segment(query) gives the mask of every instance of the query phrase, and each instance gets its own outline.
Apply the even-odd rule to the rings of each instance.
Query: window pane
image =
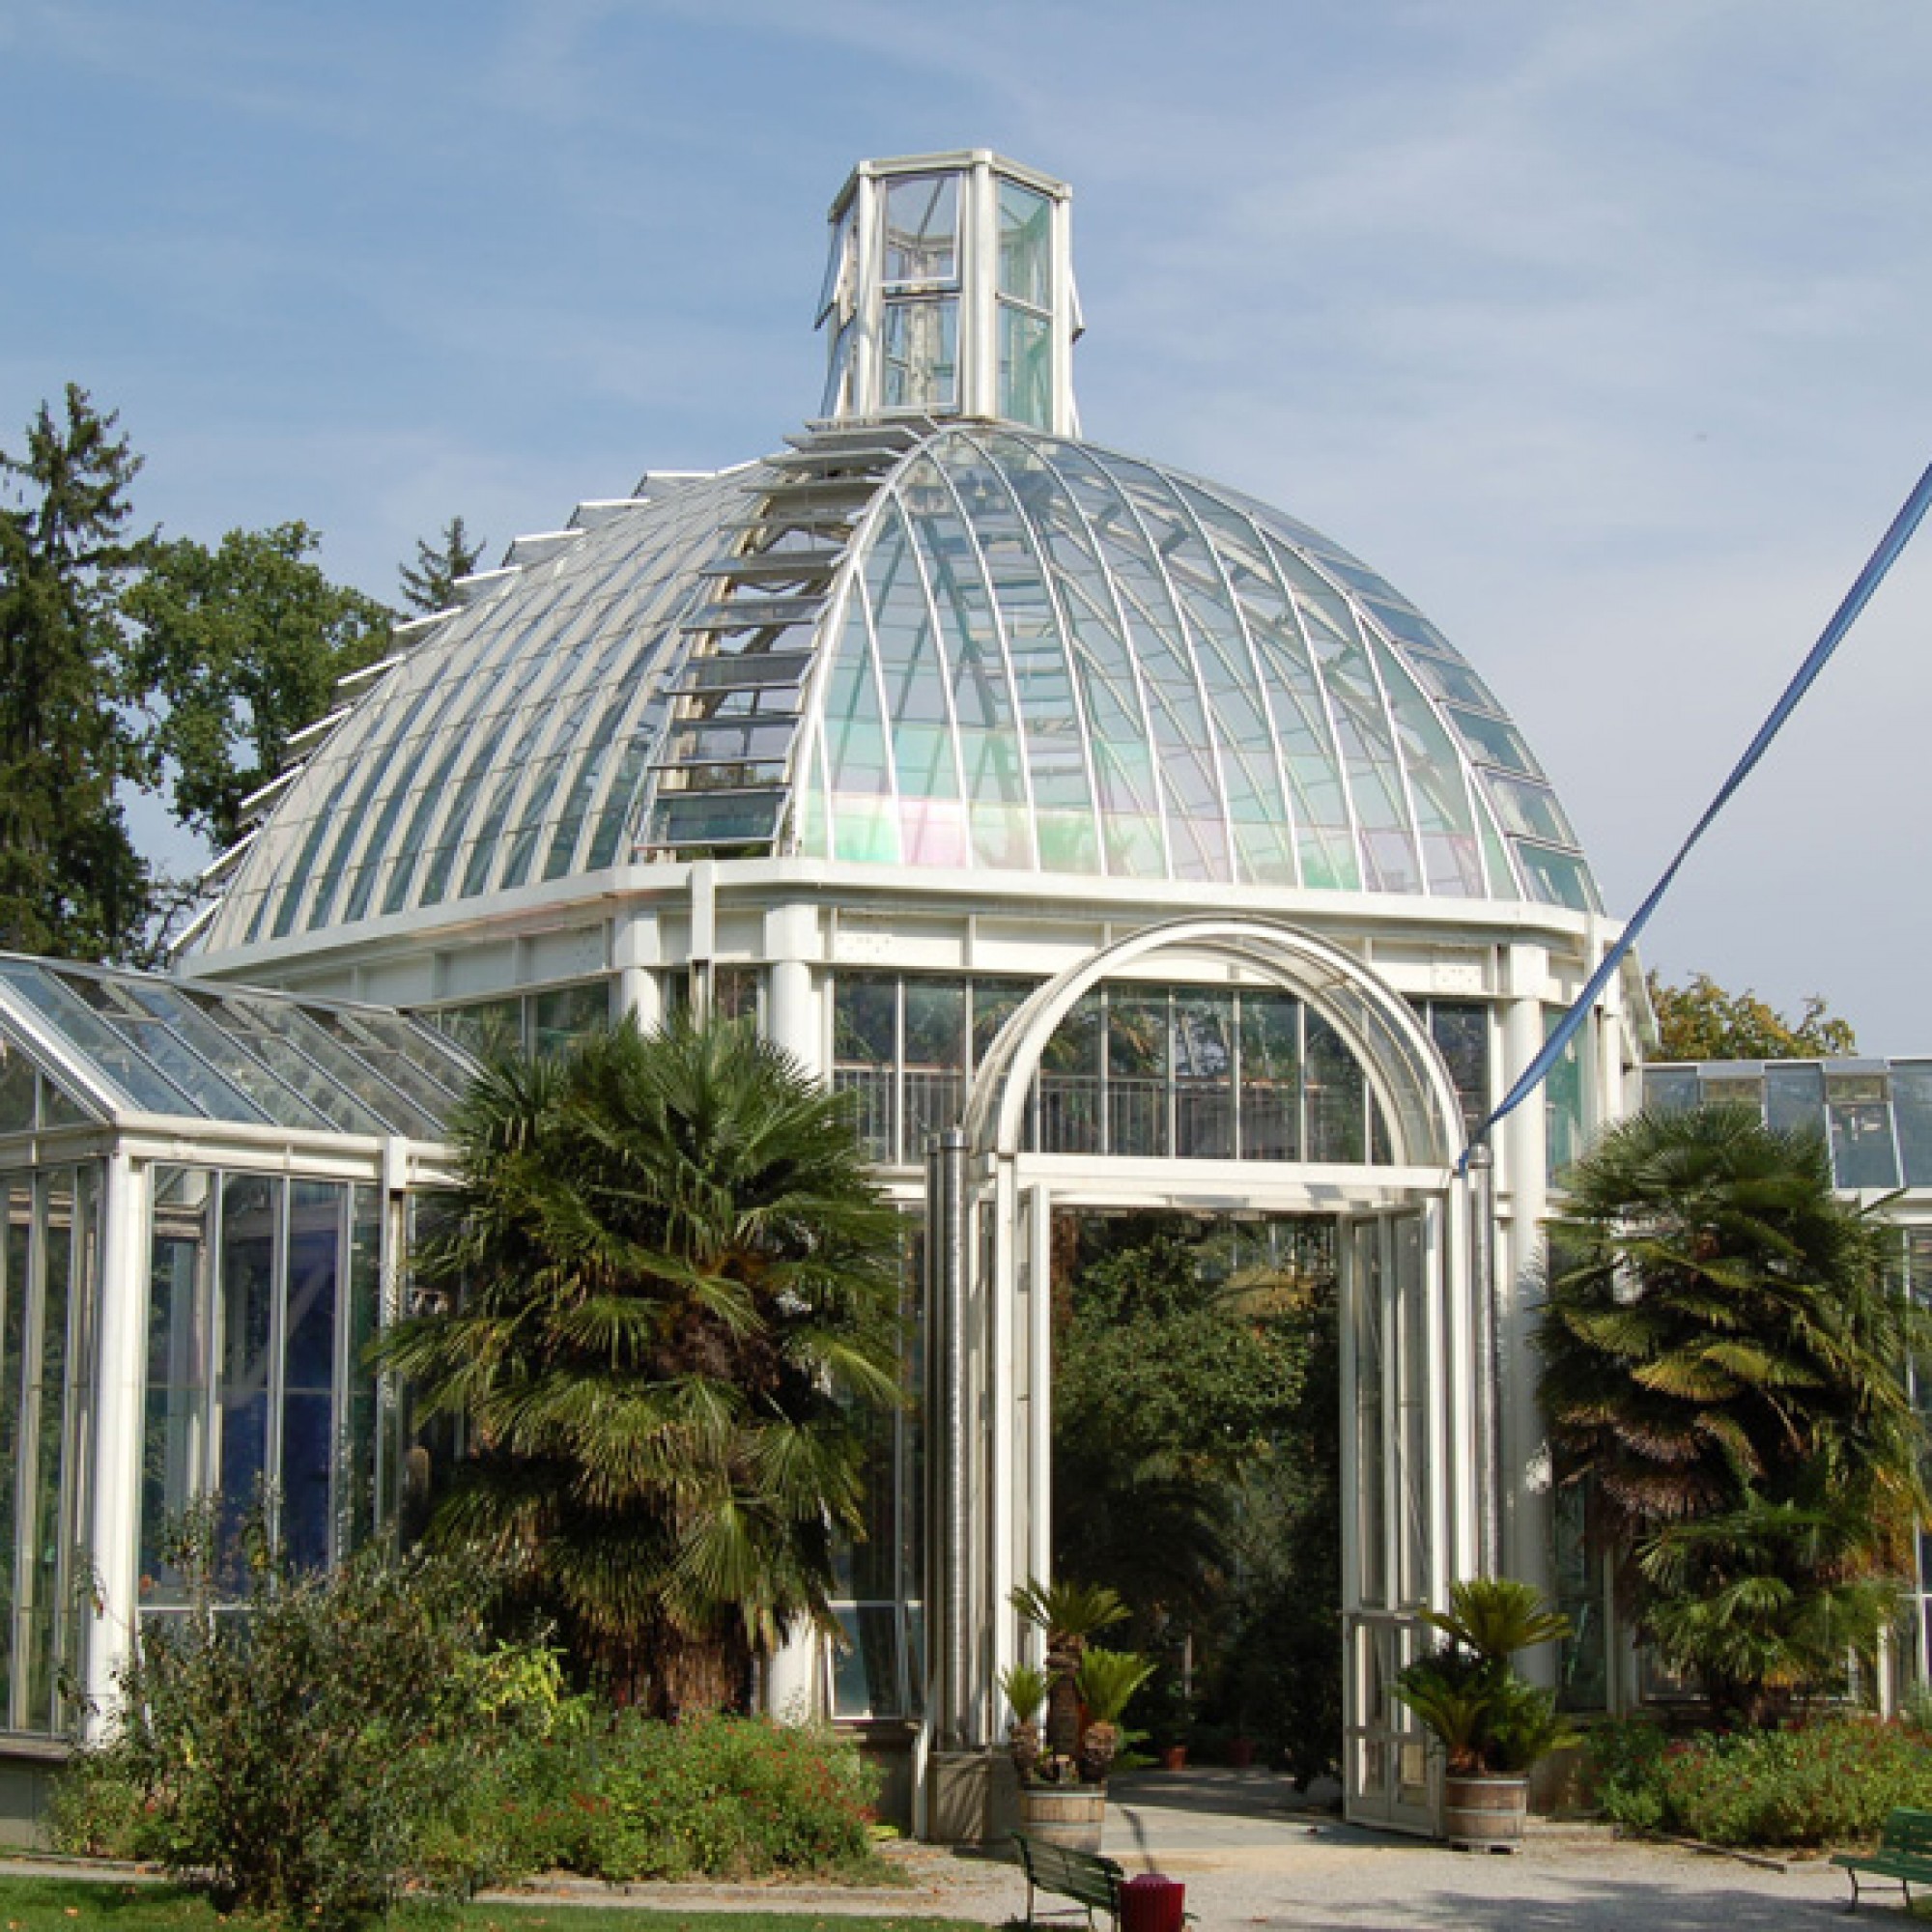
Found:
[[[953,298],[895,301],[888,304],[884,314],[882,404],[889,409],[933,410],[952,408],[957,402],[957,304]]]
[[[1901,1062],[1893,1063],[1890,1070],[1893,1108],[1906,1186],[1932,1185],[1932,1062]]]
[[[1287,1161],[1300,1159],[1301,1138],[1300,1116],[1301,1076],[1300,1006],[1291,995],[1271,993],[1242,993],[1240,1005],[1240,1151],[1243,1158]]]
[[[1009,420],[1043,429],[1051,426],[1051,331],[1048,320],[1004,302],[999,304],[999,413]]]
[[[1488,1114],[1490,1103],[1488,1011],[1482,1005],[1434,1001],[1429,1006],[1429,1029],[1446,1063],[1461,1102],[1465,1130],[1472,1133]]]
[[[580,985],[563,987],[536,994],[531,1000],[531,1050],[540,1055],[555,1054],[590,1033],[606,1029],[610,1023],[610,982],[598,980]]]
[[[1235,1156],[1234,1088],[1235,1036],[1233,996],[1227,993],[1177,993],[1174,1009],[1175,1101],[1176,1154],[1184,1158],[1227,1159]]]
[[[1001,181],[998,196],[998,293],[1042,310],[1050,304],[1050,270],[1051,201],[1045,196],[1012,182]]]
[[[11,1689],[16,1610],[15,1573],[17,1558],[17,1485],[23,1441],[25,1350],[31,1299],[33,1200],[31,1180],[24,1175],[10,1177],[4,1183],[6,1225],[4,1233],[4,1321],[0,1322],[0,1722],[12,1728]]]
[[[229,1545],[261,1497],[268,1475],[268,1426],[272,1362],[274,1263],[279,1230],[282,1182],[259,1176],[230,1175],[223,1178],[218,1293],[221,1326],[217,1389],[220,1520],[224,1543]]]
[[[280,1475],[281,1543],[289,1561],[298,1569],[321,1568],[329,1558],[332,1513],[333,1416],[341,1273],[341,1225],[346,1190],[327,1182],[298,1181],[291,1185]]]
[[[21,1632],[26,1664],[24,1729],[50,1730],[54,1719],[54,1656],[62,1518],[61,1514],[71,1279],[73,1251],[74,1172],[64,1168],[43,1177],[40,1205],[41,1319],[34,1382],[27,1404],[35,1419],[25,1444],[33,1462],[25,1494],[28,1517],[21,1528],[26,1540],[21,1568]]]
[[[1366,1089],[1363,1073],[1340,1037],[1326,1021],[1312,1010],[1306,1013],[1306,1088],[1309,1161],[1361,1163],[1366,1157]]]
[[[1165,993],[1140,994],[1116,991],[1109,998],[1107,1019],[1108,1151],[1128,1156],[1161,1156],[1169,1151],[1168,1110],[1168,1075],[1170,1063],[1169,1002]]]
[[[213,1176],[203,1170],[158,1167],[154,1175],[139,1559],[141,1607],[145,1609],[185,1602],[179,1574],[162,1562],[162,1549],[170,1525],[178,1521],[202,1492],[206,1476],[208,1335]]]
[[[965,1098],[964,1078],[966,990],[963,982],[914,978],[907,980],[904,989],[906,1159],[922,1157],[927,1137],[959,1125]]]
[[[905,178],[888,183],[884,197],[884,281],[889,288],[952,280],[957,275],[958,178],[954,175]]]

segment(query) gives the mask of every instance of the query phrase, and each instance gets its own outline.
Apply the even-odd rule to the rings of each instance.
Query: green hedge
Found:
[[[1887,1811],[1899,1805],[1932,1808],[1932,1748],[1922,1732],[1897,1722],[1862,1717],[1837,1717],[1775,1730],[1674,1736],[1653,1720],[1634,1719],[1600,1725],[1589,1734],[1588,1752],[1595,1790],[1605,1816],[1627,1830],[1674,1833],[1713,1844],[1794,1848],[1847,1844],[1875,1838]]]

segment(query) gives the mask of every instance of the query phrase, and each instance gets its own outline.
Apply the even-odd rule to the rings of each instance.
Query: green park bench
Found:
[[[1902,1807],[1891,1810],[1884,1822],[1877,1850],[1870,1854],[1834,1854],[1831,1862],[1845,1869],[1852,1882],[1853,1895],[1847,1911],[1855,1911],[1860,1901],[1861,1873],[1895,1883],[1904,1894],[1905,1902],[1910,1907],[1910,1886],[1915,1883],[1932,1889],[1932,1811]]]
[[[1013,1839],[1028,1885],[1026,1923],[1035,1923],[1035,1890],[1070,1898],[1086,1912],[1089,1928],[1093,1927],[1094,1911],[1103,1912],[1118,1932],[1121,1912],[1120,1889],[1125,1874],[1119,1862],[1099,1855],[1073,1850],[1023,1833],[1013,1833]]]

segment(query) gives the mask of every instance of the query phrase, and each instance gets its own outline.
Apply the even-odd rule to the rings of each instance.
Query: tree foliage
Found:
[[[1728,1591],[1734,1608],[1783,1580],[1817,1592],[1898,1571],[1907,1561],[1913,1521],[1923,1511],[1922,1431],[1907,1391],[1906,1369],[1923,1342],[1923,1317],[1886,1281],[1884,1232],[1833,1193],[1828,1152],[1817,1137],[1774,1132],[1745,1108],[1641,1114],[1612,1128],[1567,1176],[1564,1210],[1551,1222],[1546,1303],[1540,1332],[1542,1403],[1567,1480],[1589,1482],[1598,1535],[1620,1556],[1624,1586],[1647,1635],[1698,1627],[1666,1605]],[[1782,1677],[1741,1678],[1718,1649],[1695,1664],[1713,1697],[1754,1711]],[[1837,1532],[1775,1540],[1759,1508],[1842,1512]],[[1679,1640],[1675,1654],[1690,1663],[1693,1647]]]
[[[422,1412],[464,1417],[469,1443],[435,1517],[440,1541],[474,1544],[518,1565],[526,1595],[556,1621],[580,1664],[661,1716],[744,1704],[753,1664],[800,1617],[828,1627],[834,1532],[860,1535],[866,1413],[897,1402],[901,1225],[869,1178],[846,1106],[749,1029],[681,1020],[648,1037],[629,1021],[554,1060],[508,1057],[492,1064],[452,1123],[460,1172],[454,1227],[418,1256],[423,1287],[444,1302],[394,1327],[384,1358],[411,1381]]]
[[[1733,995],[1705,974],[1697,972],[1682,986],[1667,984],[1652,972],[1647,980],[1660,1034],[1656,1058],[1665,1061],[1732,1060],[1781,1060],[1847,1056],[1857,1052],[1855,1033],[1847,1021],[1831,1013],[1823,995],[1808,995],[1797,1019],[1779,1012],[1748,989]]]
[[[138,629],[131,659],[152,718],[152,743],[166,767],[174,816],[218,847],[238,836],[241,803],[281,770],[292,734],[328,710],[337,678],[379,658],[389,640],[389,612],[358,591],[333,583],[310,558],[321,539],[308,526],[297,521],[261,531],[231,530],[213,551],[187,537],[156,546],[143,575],[126,593],[125,608]]]
[[[484,538],[470,539],[461,516],[453,517],[434,546],[426,540],[417,540],[415,565],[404,564],[398,572],[405,603],[423,615],[448,610],[454,601],[457,581],[474,572],[488,543]]]
[[[122,956],[136,945],[148,914],[149,876],[129,838],[119,788],[141,781],[150,767],[131,706],[134,690],[118,609],[122,590],[147,557],[148,544],[128,534],[132,513],[128,492],[140,466],[113,413],[97,412],[85,390],[69,384],[60,416],[43,404],[19,455],[0,454],[0,947],[86,960]]]

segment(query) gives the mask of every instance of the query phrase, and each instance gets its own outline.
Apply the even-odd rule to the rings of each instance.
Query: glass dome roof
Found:
[[[903,419],[821,426],[765,461],[707,478],[646,478],[635,499],[581,506],[569,528],[513,545],[506,568],[468,581],[459,609],[404,628],[401,651],[310,737],[304,759],[260,797],[260,823],[210,871],[224,893],[200,937],[206,952],[275,945],[403,914],[415,920],[505,891],[580,880],[639,858],[772,853],[918,867],[1213,882],[1595,907],[1597,894],[1565,815],[1520,734],[1468,665],[1389,583],[1315,530],[1229,490],[1084,442],[993,422]]]

